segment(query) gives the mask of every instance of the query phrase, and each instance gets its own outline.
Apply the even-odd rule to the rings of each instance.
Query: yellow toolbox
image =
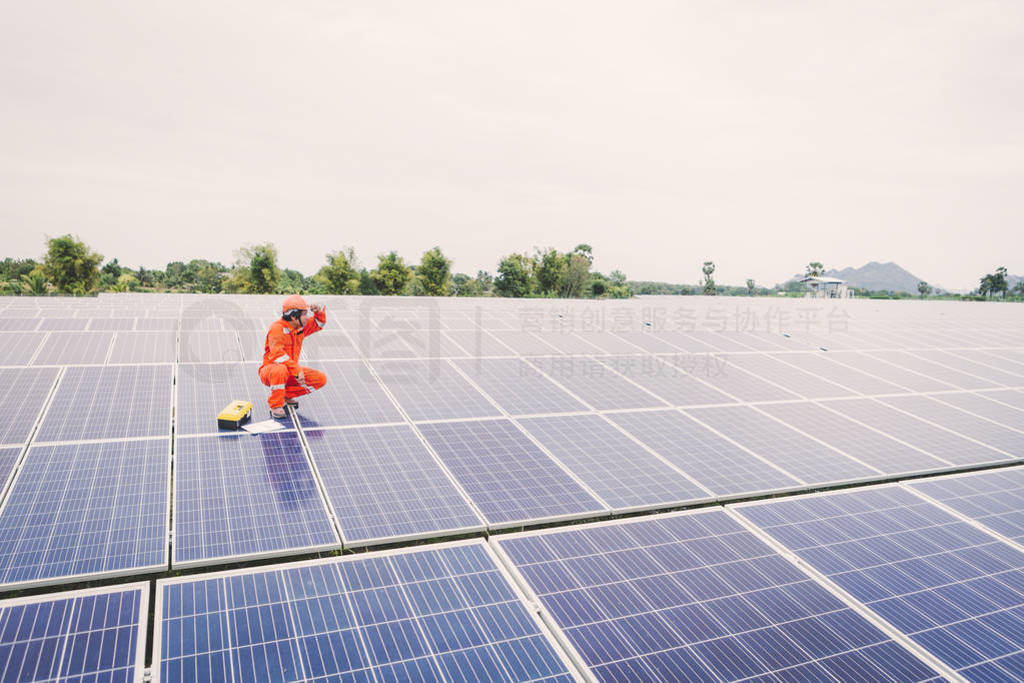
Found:
[[[233,401],[219,413],[217,417],[219,429],[231,429],[236,430],[251,419],[252,403],[247,401]]]

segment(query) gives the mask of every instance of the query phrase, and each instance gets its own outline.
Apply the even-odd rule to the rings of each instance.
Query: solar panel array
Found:
[[[146,617],[149,593],[147,584],[142,583],[0,601],[0,671],[6,681],[105,681],[111,683],[126,683],[143,680]]]
[[[689,506],[993,466],[1001,469],[905,482],[886,511],[908,509],[943,528],[953,524],[985,559],[973,575],[956,563],[960,546],[936,544],[957,576],[1001,611],[966,614],[960,623],[898,624],[876,597],[846,587],[828,572],[779,564],[820,546],[790,548],[753,518],[755,506],[661,519],[659,523],[690,530],[662,543],[644,535],[619,548],[643,523],[594,523],[578,531],[500,537],[502,546],[568,543],[539,585],[553,606],[573,590],[601,638],[574,638],[551,610],[547,615],[559,641],[598,677],[712,675],[725,679],[764,674],[909,679],[960,671],[977,678],[1017,675],[1016,609],[1003,585],[1015,590],[1016,548],[1024,523],[1013,465],[1024,456],[1024,317],[1012,306],[742,299],[735,304],[700,298],[581,303],[536,301],[327,297],[329,326],[305,344],[303,362],[325,372],[329,384],[302,404],[283,432],[265,436],[223,435],[214,414],[233,399],[252,400],[256,419],[266,419],[266,388],[256,375],[266,328],[275,316],[278,297],[103,296],[96,300],[13,298],[0,303],[0,376],[8,408],[0,419],[0,591],[382,544]],[[441,654],[437,637],[416,622],[423,649],[380,655],[386,620],[357,626],[361,675],[563,676],[568,672],[540,650],[510,655],[497,643],[486,657],[472,638]],[[241,676],[288,660],[307,676],[330,667],[309,648],[337,644],[331,631],[277,638],[273,648],[222,640],[216,651],[178,657],[178,676],[203,675],[217,662]],[[697,598],[666,608],[712,615],[725,631],[696,640],[636,594]],[[245,618],[275,624],[292,597],[252,604],[224,593],[206,620]],[[674,543],[704,562],[670,585],[650,559]],[[763,589],[775,609],[789,597],[800,609],[790,621],[760,603],[727,617],[714,611]],[[703,527],[736,557],[721,562],[688,549],[713,545],[697,534]],[[577,587],[547,585],[569,563],[602,576],[571,575]],[[620,553],[613,571],[578,548],[583,537],[603,554]],[[801,639],[797,622],[808,619],[832,640]],[[714,575],[734,592],[698,597]],[[608,661],[576,641],[621,649]],[[768,543],[766,556],[738,553],[753,542]],[[946,586],[914,579],[948,601]],[[408,576],[403,595],[426,579]],[[473,599],[505,595],[492,586]],[[764,509],[809,498],[760,503]]]

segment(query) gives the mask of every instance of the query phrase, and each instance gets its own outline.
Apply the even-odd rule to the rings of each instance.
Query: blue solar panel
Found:
[[[417,425],[431,446],[481,511],[490,526],[508,526],[537,521],[601,513],[606,509],[511,423],[506,420],[447,423],[432,423]]]
[[[162,682],[205,680],[280,680],[385,681],[400,680],[573,681],[569,669],[480,541],[453,546],[316,561],[267,570],[252,569],[210,576],[160,581],[157,585],[154,665]]]
[[[405,421],[403,417],[371,372],[362,361],[326,361],[316,364],[315,368],[326,374],[327,384],[311,396],[300,398],[302,407],[298,414],[301,425],[341,426]]]
[[[148,599],[148,585],[142,583],[0,601],[0,669],[4,681],[74,681],[102,683],[126,683],[141,679],[144,662],[145,629]]]
[[[534,367],[519,358],[472,358],[452,361],[511,415],[582,411],[587,410],[585,406],[543,375]]]
[[[906,485],[952,508],[961,514],[984,524],[991,529],[1019,543],[1024,542],[1024,468],[1013,467],[977,474],[961,475],[916,481]]]
[[[177,345],[176,332],[169,331],[144,331],[120,332],[116,335],[108,363],[147,363],[168,362],[173,363],[176,359]]]
[[[0,496],[5,491],[12,477],[19,456],[23,447],[17,446],[13,447],[0,448]]]
[[[191,329],[184,321],[179,336],[179,361],[188,363],[242,361],[242,356],[237,334],[233,331],[207,330],[199,330]],[[214,319],[219,326],[220,320]]]
[[[177,369],[177,406],[175,416],[175,432],[179,435],[210,434],[218,432],[217,415],[225,406],[236,400],[250,401],[253,405],[252,420],[259,421],[270,419],[267,403],[270,389],[260,382],[257,363],[223,363],[193,364],[181,363]],[[288,428],[293,426],[290,418],[282,421]],[[312,402],[318,398],[315,394],[303,402]]]
[[[106,359],[113,337],[113,332],[101,331],[96,332],[79,331],[75,332],[49,332],[32,363],[34,365],[95,364],[102,364]]]
[[[59,368],[14,368],[0,370],[0,400],[5,407],[0,413],[0,445],[20,445],[26,442],[56,379]]]
[[[192,437],[177,439],[175,453],[174,566],[206,564],[234,559],[309,552],[339,547],[340,543],[331,522],[298,436],[294,431],[256,435]]]
[[[594,408],[601,410],[665,406],[666,402],[635,385],[617,373],[610,367],[592,358],[570,357],[532,358],[530,362],[559,384]]]
[[[599,415],[579,415],[575,416],[530,418],[519,420],[523,427],[614,510],[622,511],[660,505],[665,506],[714,498],[711,492],[695,483],[624,434]]]
[[[361,545],[373,542],[391,542],[418,537],[447,535],[483,530],[483,523],[410,426],[400,425],[338,430],[306,431],[313,460],[332,506],[346,546]]]
[[[954,670],[973,680],[1004,680],[1021,677],[1024,660],[1024,553],[896,485],[841,493],[738,506],[737,510],[808,563]]]
[[[820,440],[865,464],[887,474],[900,474],[948,469],[949,464],[930,455],[872,429],[867,425],[855,422],[827,408],[827,404],[799,402],[761,405],[759,409]]]
[[[1018,419],[1011,429],[979,416],[927,396],[902,396],[879,399],[887,404],[944,427],[962,435],[1019,458],[1024,457],[1024,432],[1018,430],[1024,425],[1024,419]]]
[[[495,537],[495,541],[598,680],[737,680],[760,677],[756,680],[924,680],[936,676],[934,671],[819,584],[808,577],[720,509],[580,527],[568,530]]]
[[[145,440],[31,447],[0,513],[0,586],[61,582],[87,576],[150,571],[158,571],[167,567],[168,499],[170,484],[170,448],[168,439]]]
[[[719,496],[725,496],[800,488],[801,482],[715,433],[677,410],[617,413],[607,417],[612,420]]]
[[[377,361],[372,364],[382,381],[412,420],[423,420],[498,416],[501,412],[444,360],[429,360],[395,361]]]
[[[171,401],[173,385],[171,365],[130,365],[122,366],[71,367],[66,369],[51,403],[34,439],[38,442],[109,439],[170,435],[171,415]]]
[[[882,474],[878,469],[862,464],[766,415],[749,406],[696,409],[687,409],[688,414],[804,482],[814,484],[848,481],[878,477]]]

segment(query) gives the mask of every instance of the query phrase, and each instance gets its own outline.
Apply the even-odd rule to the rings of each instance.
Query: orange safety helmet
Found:
[[[283,301],[282,308],[282,313],[284,317],[289,318],[293,317],[297,318],[301,312],[305,311],[308,307],[304,299],[298,295],[290,295]]]

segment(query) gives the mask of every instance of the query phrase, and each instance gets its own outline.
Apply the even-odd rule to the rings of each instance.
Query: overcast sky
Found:
[[[459,271],[494,270],[499,256],[536,247],[593,244],[598,270],[622,269],[630,278],[696,283],[703,260],[715,260],[719,284],[778,283],[814,259],[838,267],[893,260],[918,276],[949,288],[971,287],[1000,264],[1024,273],[1024,3],[1014,0],[921,1],[713,0],[698,2],[289,2],[101,1],[57,2],[6,2],[0,27],[0,219],[4,236],[1,256],[39,257],[46,237],[72,232],[110,259],[151,268],[196,257],[229,262],[240,244],[274,241],[285,265],[311,274],[330,250],[353,245],[365,266],[390,249],[416,263],[424,250],[439,244]]]

